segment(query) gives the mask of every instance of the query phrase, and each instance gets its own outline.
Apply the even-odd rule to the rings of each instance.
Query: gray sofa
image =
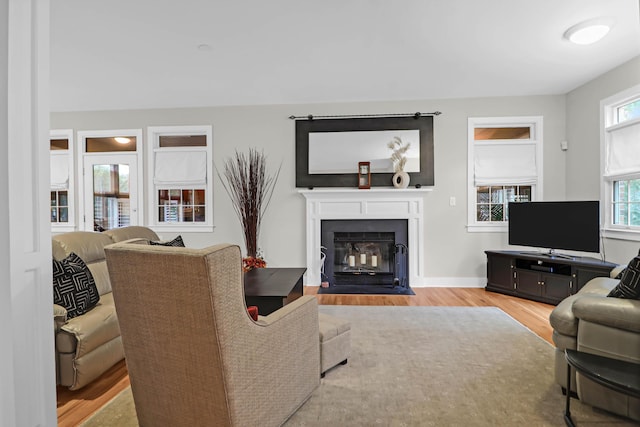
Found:
[[[615,277],[620,270],[615,268],[609,277],[600,277],[592,279],[577,293],[563,300],[551,313],[550,322],[553,329],[553,340],[556,346],[555,359],[555,380],[565,391],[567,379],[567,364],[564,353],[567,348],[617,359],[640,363],[640,300],[606,297],[619,282]],[[612,391],[581,376],[573,374],[571,390],[576,391],[581,401],[592,406],[640,421],[640,400]]]
[[[54,305],[54,325],[57,384],[76,390],[88,384],[125,357],[105,258],[104,247],[111,244],[136,238],[158,241],[158,236],[149,227],[131,226],[102,232],[77,231],[52,236],[52,254],[54,259],[61,260],[74,253],[86,263],[95,281],[100,297],[98,304],[86,313],[70,319],[67,318],[67,310],[59,305]]]

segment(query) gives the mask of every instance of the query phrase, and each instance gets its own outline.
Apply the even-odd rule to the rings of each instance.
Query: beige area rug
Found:
[[[433,307],[319,306],[321,312],[348,319],[351,323],[353,348],[348,364],[330,370],[312,396],[288,421],[286,426],[563,426],[564,397],[553,379],[553,347],[499,309],[491,307]],[[131,393],[128,388],[86,422],[85,427],[138,426]],[[577,425],[596,427],[638,425],[602,411],[595,410],[572,398],[571,406],[573,418]]]

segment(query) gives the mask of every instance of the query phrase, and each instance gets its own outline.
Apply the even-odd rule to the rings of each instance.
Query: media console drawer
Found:
[[[502,293],[552,304],[557,304],[568,296],[574,294],[592,278],[602,276],[609,276],[610,271],[617,265],[589,257],[571,257],[557,256],[531,252],[507,251],[485,251],[487,258],[487,281],[486,290]]]

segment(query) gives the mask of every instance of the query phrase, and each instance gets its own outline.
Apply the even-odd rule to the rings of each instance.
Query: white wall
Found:
[[[467,171],[467,118],[471,116],[531,116],[540,115],[544,117],[544,155],[545,197],[551,199],[565,199],[565,160],[558,143],[565,139],[565,96],[506,97],[400,102],[351,103],[306,105],[227,107],[65,113],[51,113],[51,129],[96,130],[134,128],[163,125],[213,124],[214,162],[218,167],[237,150],[246,150],[249,146],[264,149],[272,168],[283,162],[280,179],[264,221],[259,243],[270,266],[305,266],[305,200],[295,189],[295,153],[294,122],[287,117],[293,115],[352,114],[443,111],[434,121],[435,147],[435,189],[425,196],[426,272],[429,285],[455,285],[455,279],[470,278],[472,282],[482,286],[486,274],[484,250],[506,248],[506,235],[498,233],[466,233],[467,211],[466,201]],[[215,232],[198,234],[181,233],[189,246],[198,247],[224,241],[243,245],[240,228],[224,190],[215,176],[214,213]],[[457,206],[449,207],[450,196],[457,197]]]
[[[567,152],[567,194],[570,199],[591,199],[595,200],[600,198],[600,101],[615,94],[640,83],[640,56],[631,60],[576,89],[567,94],[567,121],[566,125],[569,148]],[[604,247],[607,260],[617,263],[627,263],[638,251],[639,243],[635,242],[612,239],[604,239]]]

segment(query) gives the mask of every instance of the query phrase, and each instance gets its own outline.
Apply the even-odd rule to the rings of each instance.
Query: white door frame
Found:
[[[78,221],[80,230],[93,231],[93,224],[88,222],[88,218],[85,217],[87,207],[85,196],[89,190],[87,187],[92,185],[92,181],[89,183],[85,182],[85,175],[84,170],[85,162],[85,158],[100,158],[104,159],[109,158],[109,163],[113,158],[128,159],[135,155],[135,165],[131,165],[135,171],[137,207],[131,202],[131,224],[135,224],[142,225],[144,220],[144,210],[143,206],[144,196],[143,157],[143,145],[144,145],[142,129],[121,129],[117,130],[78,131],[77,138],[78,159],[79,157],[77,176],[79,177],[78,188]],[[119,136],[136,136],[136,151],[128,151],[92,153],[86,153],[86,139],[94,137],[116,137]],[[133,179],[130,177],[131,192],[133,193]],[[130,164],[130,161],[119,161]],[[93,213],[91,209],[91,217],[93,217]]]

